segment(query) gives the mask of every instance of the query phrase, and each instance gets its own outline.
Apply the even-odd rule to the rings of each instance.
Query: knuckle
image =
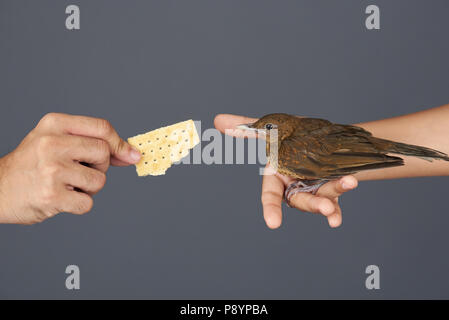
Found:
[[[49,208],[53,207],[58,200],[58,192],[56,188],[52,186],[47,186],[42,188],[41,189],[41,193],[40,197],[42,209],[44,212],[48,212]]]
[[[321,198],[323,199],[319,199],[317,207],[317,212],[327,216],[331,214],[335,211],[335,207],[333,202],[327,198]]]
[[[53,186],[58,180],[63,170],[63,168],[59,165],[55,163],[49,163],[44,166],[41,172],[45,180],[49,182],[49,184]]]
[[[51,127],[52,126],[58,121],[59,115],[58,113],[47,113],[47,114],[43,116],[39,123],[39,125],[47,127]]]
[[[302,211],[309,212],[314,212],[313,207],[313,203],[312,205],[313,200],[311,200],[306,197],[308,195],[305,193],[300,192],[293,194],[290,199],[290,204],[295,208]]]
[[[86,174],[85,180],[86,178],[86,183],[91,186],[96,191],[97,191],[101,190],[104,186],[106,182],[106,176],[103,172],[97,171],[93,172],[88,173],[90,174]]]
[[[97,122],[97,126],[100,131],[101,134],[106,136],[110,135],[113,131],[113,128],[111,124],[108,120],[104,119],[98,119]]]
[[[261,201],[263,205],[275,204],[278,201],[276,200],[281,200],[282,202],[282,198],[276,193],[272,191],[263,191],[261,195]]]
[[[93,207],[93,199],[90,197],[86,197],[86,198],[78,202],[77,205],[76,211],[80,214],[85,214],[91,211]]]
[[[48,151],[51,150],[57,146],[57,141],[56,137],[50,135],[46,135],[39,138],[37,145],[38,150],[44,153],[45,155],[48,154]]]
[[[96,180],[97,184],[97,189],[100,190],[105,186],[106,182],[107,179],[105,174],[101,172],[98,172]]]
[[[327,197],[331,197],[339,193],[339,184],[338,180],[334,181],[331,181],[324,184],[317,190],[316,195],[318,196]]]
[[[121,150],[126,150],[126,146],[127,146],[124,140],[120,139],[119,139],[117,144],[116,142],[115,152],[117,152]]]
[[[100,156],[102,162],[106,162],[109,158],[110,156],[110,152],[109,145],[106,141],[97,139],[97,144],[96,148],[99,156]]]
[[[315,212],[316,213],[320,211],[320,207],[324,204],[323,198],[316,198],[314,197],[310,199],[309,203],[309,207],[311,212]]]

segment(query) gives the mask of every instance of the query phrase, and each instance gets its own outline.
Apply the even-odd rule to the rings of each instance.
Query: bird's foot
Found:
[[[330,180],[297,180],[297,181],[293,183],[288,186],[284,193],[284,199],[288,206],[292,207],[290,203],[292,196],[300,192],[304,192],[311,193],[315,195],[320,187],[324,184],[328,182]]]

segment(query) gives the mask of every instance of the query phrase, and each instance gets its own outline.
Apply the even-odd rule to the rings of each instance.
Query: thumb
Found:
[[[217,114],[214,120],[214,124],[215,126],[220,132],[225,133],[226,130],[231,130],[236,129],[238,125],[251,123],[256,121],[259,119],[255,118],[252,118],[244,116],[235,115],[229,114]]]
[[[133,164],[135,164],[139,162],[141,158],[141,153],[137,149],[126,142],[122,139],[118,137],[118,139],[114,139],[111,144],[111,165],[116,166],[127,166]]]

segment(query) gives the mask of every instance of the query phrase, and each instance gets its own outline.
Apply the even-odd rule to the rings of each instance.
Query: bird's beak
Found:
[[[249,124],[242,124],[237,126],[238,129],[250,131],[259,132],[260,130],[251,126],[254,124],[251,123]]]
[[[260,129],[256,128],[253,127],[254,123],[249,123],[251,124],[245,124],[239,125],[238,124],[237,129],[243,130],[247,132],[248,137],[263,138],[266,136],[266,132],[264,129]]]

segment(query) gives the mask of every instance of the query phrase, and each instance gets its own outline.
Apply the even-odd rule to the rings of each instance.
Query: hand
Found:
[[[61,114],[47,114],[13,152],[0,159],[0,223],[32,224],[43,221],[61,212],[67,212],[75,214],[84,214],[91,210],[93,203],[92,196],[102,189],[106,181],[106,173],[110,164],[119,166],[123,166],[137,163],[140,159],[140,153],[120,138],[108,121],[94,118]]]
[[[342,221],[342,212],[338,202],[338,197],[345,192],[356,188],[358,183],[356,178],[352,176],[346,176],[336,180],[330,181],[322,186],[315,195],[308,193],[298,193],[292,196],[291,201],[291,205],[299,210],[308,212],[319,213],[326,217],[330,226],[335,228],[341,225]],[[274,229],[280,227],[282,222],[282,205],[284,190],[295,180],[275,172],[268,164],[263,179],[261,201],[262,201],[264,218],[268,227]],[[258,119],[241,116],[221,114],[216,116],[214,123],[216,128],[223,133],[229,133],[234,136],[241,137],[247,136],[243,131],[235,130],[224,132],[228,129],[236,129],[237,125],[255,122]]]

